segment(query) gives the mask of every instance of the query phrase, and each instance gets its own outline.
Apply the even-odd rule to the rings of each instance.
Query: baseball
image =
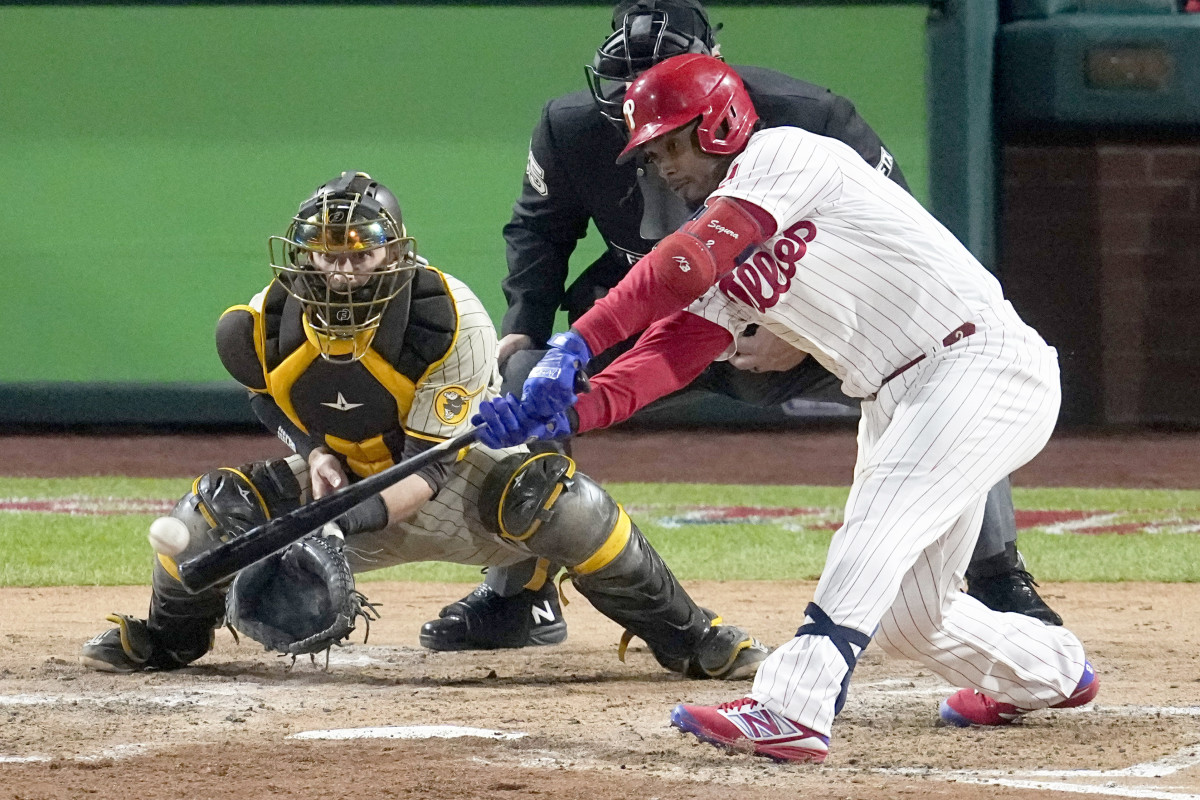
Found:
[[[179,519],[172,517],[161,517],[156,519],[151,523],[148,536],[149,541],[155,552],[173,558],[185,550],[190,541],[190,536],[186,525]]]

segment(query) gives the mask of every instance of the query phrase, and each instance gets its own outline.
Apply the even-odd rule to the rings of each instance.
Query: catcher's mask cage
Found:
[[[367,353],[388,303],[406,288],[418,267],[415,238],[407,236],[398,202],[392,192],[362,172],[345,172],[338,178],[323,185],[300,207],[284,237],[269,237],[271,268],[285,289],[303,305],[308,326],[314,331],[322,358],[339,361],[357,361]]]
[[[592,64],[585,66],[585,76],[594,99],[602,114],[623,131],[625,127],[622,115],[622,106],[627,88],[642,72],[670,57],[690,53],[713,55],[713,33],[706,20],[701,20],[702,35],[696,36],[672,26],[669,12],[660,9],[644,12],[634,9],[624,17],[621,27],[608,37],[598,50]]]

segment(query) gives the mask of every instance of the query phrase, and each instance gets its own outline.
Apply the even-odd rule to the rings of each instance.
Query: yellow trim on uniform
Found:
[[[623,550],[630,539],[632,522],[622,506],[618,504],[619,513],[617,522],[606,540],[587,560],[575,567],[573,571],[578,574],[589,574],[597,571],[612,562]]]
[[[253,324],[253,344],[258,362],[262,371],[264,386],[269,387],[269,383],[264,353],[265,349],[265,329],[262,322],[262,315],[259,310],[248,304],[240,304],[229,307],[219,316],[222,318],[232,312],[241,310],[247,312],[252,316]],[[261,393],[265,390],[255,389],[251,388],[252,392]]]
[[[448,437],[443,437],[430,435],[410,430],[406,426],[403,430],[406,437],[410,437],[437,444],[446,441]]]
[[[547,558],[538,558],[536,562],[535,570],[531,578],[522,588],[533,591],[539,591],[545,584],[547,579],[549,562]]]
[[[308,435],[309,431],[299,418],[292,403],[290,392],[294,383],[320,355],[319,347],[309,342],[304,346],[299,347],[285,358],[279,366],[267,374],[267,390],[281,410],[304,434]]]
[[[330,434],[325,434],[324,439],[329,448],[345,457],[348,465],[354,473],[360,477],[367,477],[382,471],[395,463],[394,456],[385,443],[382,434],[359,442],[339,438]]]
[[[450,345],[442,357],[429,365],[418,380],[417,385],[423,383],[433,371],[441,366],[455,350],[459,336],[461,319],[453,293],[444,273],[441,270],[426,264],[424,268],[436,274],[441,281],[453,308],[455,317],[454,326],[454,334]]]
[[[406,421],[413,402],[416,386],[410,379],[400,373],[374,350],[370,348],[359,361],[375,379],[394,397],[397,404],[398,420],[402,423]]]
[[[502,536],[515,541],[524,541],[533,535],[540,526],[541,520],[535,519],[529,529],[518,536],[508,532],[503,523],[503,513],[508,491],[514,479],[518,473],[534,461],[552,456],[560,456],[556,453],[540,453],[522,463],[521,467],[508,481],[501,495],[497,513],[497,523]],[[547,502],[543,504],[543,510],[549,510],[562,492],[562,484],[558,483]],[[574,460],[566,456],[570,466],[565,474],[567,478],[573,477],[576,466]]]
[[[171,577],[177,581],[181,581],[176,562],[171,558],[160,552],[157,556],[159,562]]]
[[[195,506],[212,530],[219,527],[217,522],[205,507],[203,503],[196,503]],[[192,495],[198,497],[198,485],[203,475],[197,477],[193,482],[191,490]]]
[[[219,469],[240,476],[250,486],[259,502],[264,515],[269,519],[271,515],[265,500],[257,487],[249,477],[240,471],[233,468],[223,467]]]
[[[349,354],[359,351],[368,351],[376,333],[377,327],[355,333],[354,340],[332,339],[322,337],[311,327],[306,313],[302,313],[301,317],[303,330],[308,341],[318,352],[322,352],[322,344],[326,345],[324,352],[337,356]]]

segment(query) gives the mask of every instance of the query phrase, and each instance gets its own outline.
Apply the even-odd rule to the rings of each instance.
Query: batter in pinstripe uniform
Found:
[[[632,136],[623,157],[639,150],[679,195],[702,210],[671,235],[554,345],[525,384],[522,403],[509,396],[480,406],[490,442],[604,427],[694,378],[711,360],[732,357],[737,334],[757,323],[815,358],[841,380],[844,393],[863,398],[858,459],[843,524],[832,540],[822,577],[796,636],[767,657],[748,696],[715,707],[678,705],[671,724],[719,746],[746,746],[778,760],[823,761],[857,658],[872,639],[889,653],[914,658],[963,690],[943,702],[940,716],[952,725],[1000,725],[1039,708],[1082,705],[1094,697],[1099,685],[1075,634],[1020,614],[994,612],[959,589],[980,527],[988,487],[1035,456],[1052,433],[1060,401],[1057,355],[1011,308],[995,279],[911,197],[840,142],[791,127],[756,131],[756,113],[735,72],[705,54],[671,58],[640,76],[625,95],[624,114]],[[569,380],[591,357],[652,322],[636,346],[592,379],[592,393],[575,398]]]
[[[229,373],[249,389],[254,410],[297,453],[292,457],[213,471],[199,478],[172,514],[188,528],[189,557],[305,501],[382,470],[463,432],[477,403],[495,396],[499,382],[494,328],[482,304],[462,282],[427,265],[406,232],[395,195],[364,173],[347,172],[320,187],[300,208],[285,236],[271,238],[272,265],[277,278],[248,304],[226,310],[217,327],[218,352]],[[536,557],[569,566],[575,588],[630,635],[642,638],[663,667],[701,679],[751,677],[768,651],[746,632],[696,605],[623,510],[564,455],[532,455],[521,446],[498,449],[471,447],[398,482],[336,520],[354,573],[423,559],[500,566]],[[189,595],[162,561],[155,563],[150,612],[146,621],[118,614],[109,618],[118,624],[83,645],[83,663],[98,669],[124,672],[182,667],[207,652],[225,609],[224,586]],[[541,593],[534,610],[563,628],[555,588],[545,580],[544,567],[529,588]],[[521,618],[507,627],[524,642],[534,619]]]

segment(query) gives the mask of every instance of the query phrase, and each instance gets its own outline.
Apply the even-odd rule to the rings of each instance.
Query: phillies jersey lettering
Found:
[[[769,253],[760,248],[756,250],[717,284],[721,292],[752,307],[761,312],[775,305],[790,286],[797,269],[797,264],[807,251],[807,243],[815,239],[817,228],[811,221],[801,220],[787,230],[774,244]]]
[[[687,309],[739,335],[749,324],[761,324],[794,346],[809,353],[841,380],[843,392],[856,398],[873,396],[886,377],[913,359],[936,351],[946,336],[983,309],[995,307],[1004,302],[999,285],[951,234],[933,220],[917,201],[866,163],[855,151],[838,141],[795,128],[781,127],[755,132],[711,197],[728,197],[755,205],[774,218],[777,233],[756,248],[711,290]]]

